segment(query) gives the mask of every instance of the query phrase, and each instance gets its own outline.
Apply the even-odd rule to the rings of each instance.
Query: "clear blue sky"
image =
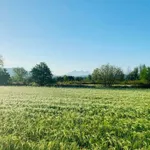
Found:
[[[131,67],[144,63],[150,65],[150,0],[0,0],[0,54],[2,54],[5,59],[5,66],[8,67],[22,66],[29,70],[37,63],[44,61],[49,65],[54,74],[60,75],[75,70],[86,70],[91,71],[95,68],[103,64],[110,63],[124,68]]]

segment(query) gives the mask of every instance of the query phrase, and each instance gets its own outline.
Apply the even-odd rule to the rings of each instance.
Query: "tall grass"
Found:
[[[137,149],[148,150],[150,149],[150,90],[126,90],[88,89],[50,88],[26,87],[0,87],[0,149],[5,150],[57,150],[75,150],[80,149],[103,150],[126,150],[130,149],[133,150]]]

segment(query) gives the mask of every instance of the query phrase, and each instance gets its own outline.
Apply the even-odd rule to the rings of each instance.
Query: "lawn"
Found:
[[[150,90],[130,89],[125,90],[113,89],[100,89],[68,88],[51,88],[29,87],[0,87],[0,149],[5,150],[60,150],[75,150],[79,149],[104,150],[133,150],[137,149],[148,150],[150,149]]]

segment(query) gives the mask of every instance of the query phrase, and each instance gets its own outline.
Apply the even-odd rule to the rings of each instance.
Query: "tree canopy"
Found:
[[[9,83],[10,77],[10,76],[6,69],[0,68],[0,85],[7,85]]]
[[[31,71],[32,80],[37,84],[41,86],[50,85],[52,82],[52,74],[49,68],[46,63],[42,62],[41,63],[36,65]]]
[[[18,68],[14,68],[13,71],[14,74],[12,78],[14,82],[17,82],[24,83],[26,79],[28,73],[22,66],[21,68],[17,67]]]
[[[135,67],[134,70],[129,73],[126,78],[127,80],[131,80],[131,81],[135,80],[139,80],[140,76],[139,78],[139,68],[137,67]]]
[[[121,68],[113,66],[109,64],[105,65],[103,65],[99,68],[95,69],[92,75],[94,79],[95,80],[100,81],[104,86],[108,86],[108,87],[113,85],[116,81],[119,81],[123,79],[124,77],[123,70],[122,72]]]

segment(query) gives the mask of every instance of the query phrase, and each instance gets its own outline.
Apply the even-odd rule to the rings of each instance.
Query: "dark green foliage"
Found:
[[[66,76],[66,74],[63,78],[63,79],[65,82],[70,81],[74,81],[75,79],[75,77],[71,76]]]
[[[144,82],[147,82],[149,85],[150,81],[150,67],[145,67],[147,66],[144,65],[140,66],[140,80]]]
[[[10,76],[6,69],[3,68],[3,58],[0,54],[0,85],[7,85],[8,84],[10,80]]]
[[[149,84],[150,80],[150,67],[146,67],[146,65],[141,65],[138,67],[134,68],[134,70],[127,75],[126,80],[131,81],[136,81],[136,83],[147,84]]]
[[[91,80],[90,76],[91,78],[90,74],[88,77],[78,77],[70,76],[64,75],[66,76],[59,76],[54,78],[56,84],[57,83],[86,83],[91,81]]]
[[[124,78],[124,74],[122,70],[121,69],[121,68],[113,66],[109,64],[105,65],[103,65],[99,68],[95,69],[92,75],[93,79],[94,80],[96,81],[100,81],[104,86],[108,86],[108,87],[113,85],[114,83],[118,81],[122,81]]]
[[[148,74],[147,70],[147,67],[145,65],[141,65],[143,66],[140,66],[140,80],[145,81],[147,80],[148,76],[147,72]]]
[[[75,81],[83,81],[85,78],[86,77],[75,77]]]
[[[139,80],[140,76],[139,78],[139,68],[137,67],[135,68],[134,69],[134,70],[127,75],[126,79],[129,80],[133,81],[134,80]]]
[[[85,81],[90,82],[92,82],[92,75],[87,75],[89,76],[85,77]]]
[[[32,77],[33,82],[34,82],[39,85],[42,86],[50,85],[52,82],[52,74],[49,68],[46,64],[47,63],[42,62],[41,63],[36,65],[31,71]]]
[[[92,79],[96,82],[100,82],[101,81],[99,73],[99,69],[97,68],[93,71],[92,75]]]
[[[10,76],[6,69],[0,68],[0,85],[7,85],[8,84],[10,80]]]
[[[147,80],[149,84],[150,82],[150,67],[147,67]]]
[[[55,77],[55,81],[58,82],[63,82],[64,80],[63,76],[57,76],[59,77]]]

